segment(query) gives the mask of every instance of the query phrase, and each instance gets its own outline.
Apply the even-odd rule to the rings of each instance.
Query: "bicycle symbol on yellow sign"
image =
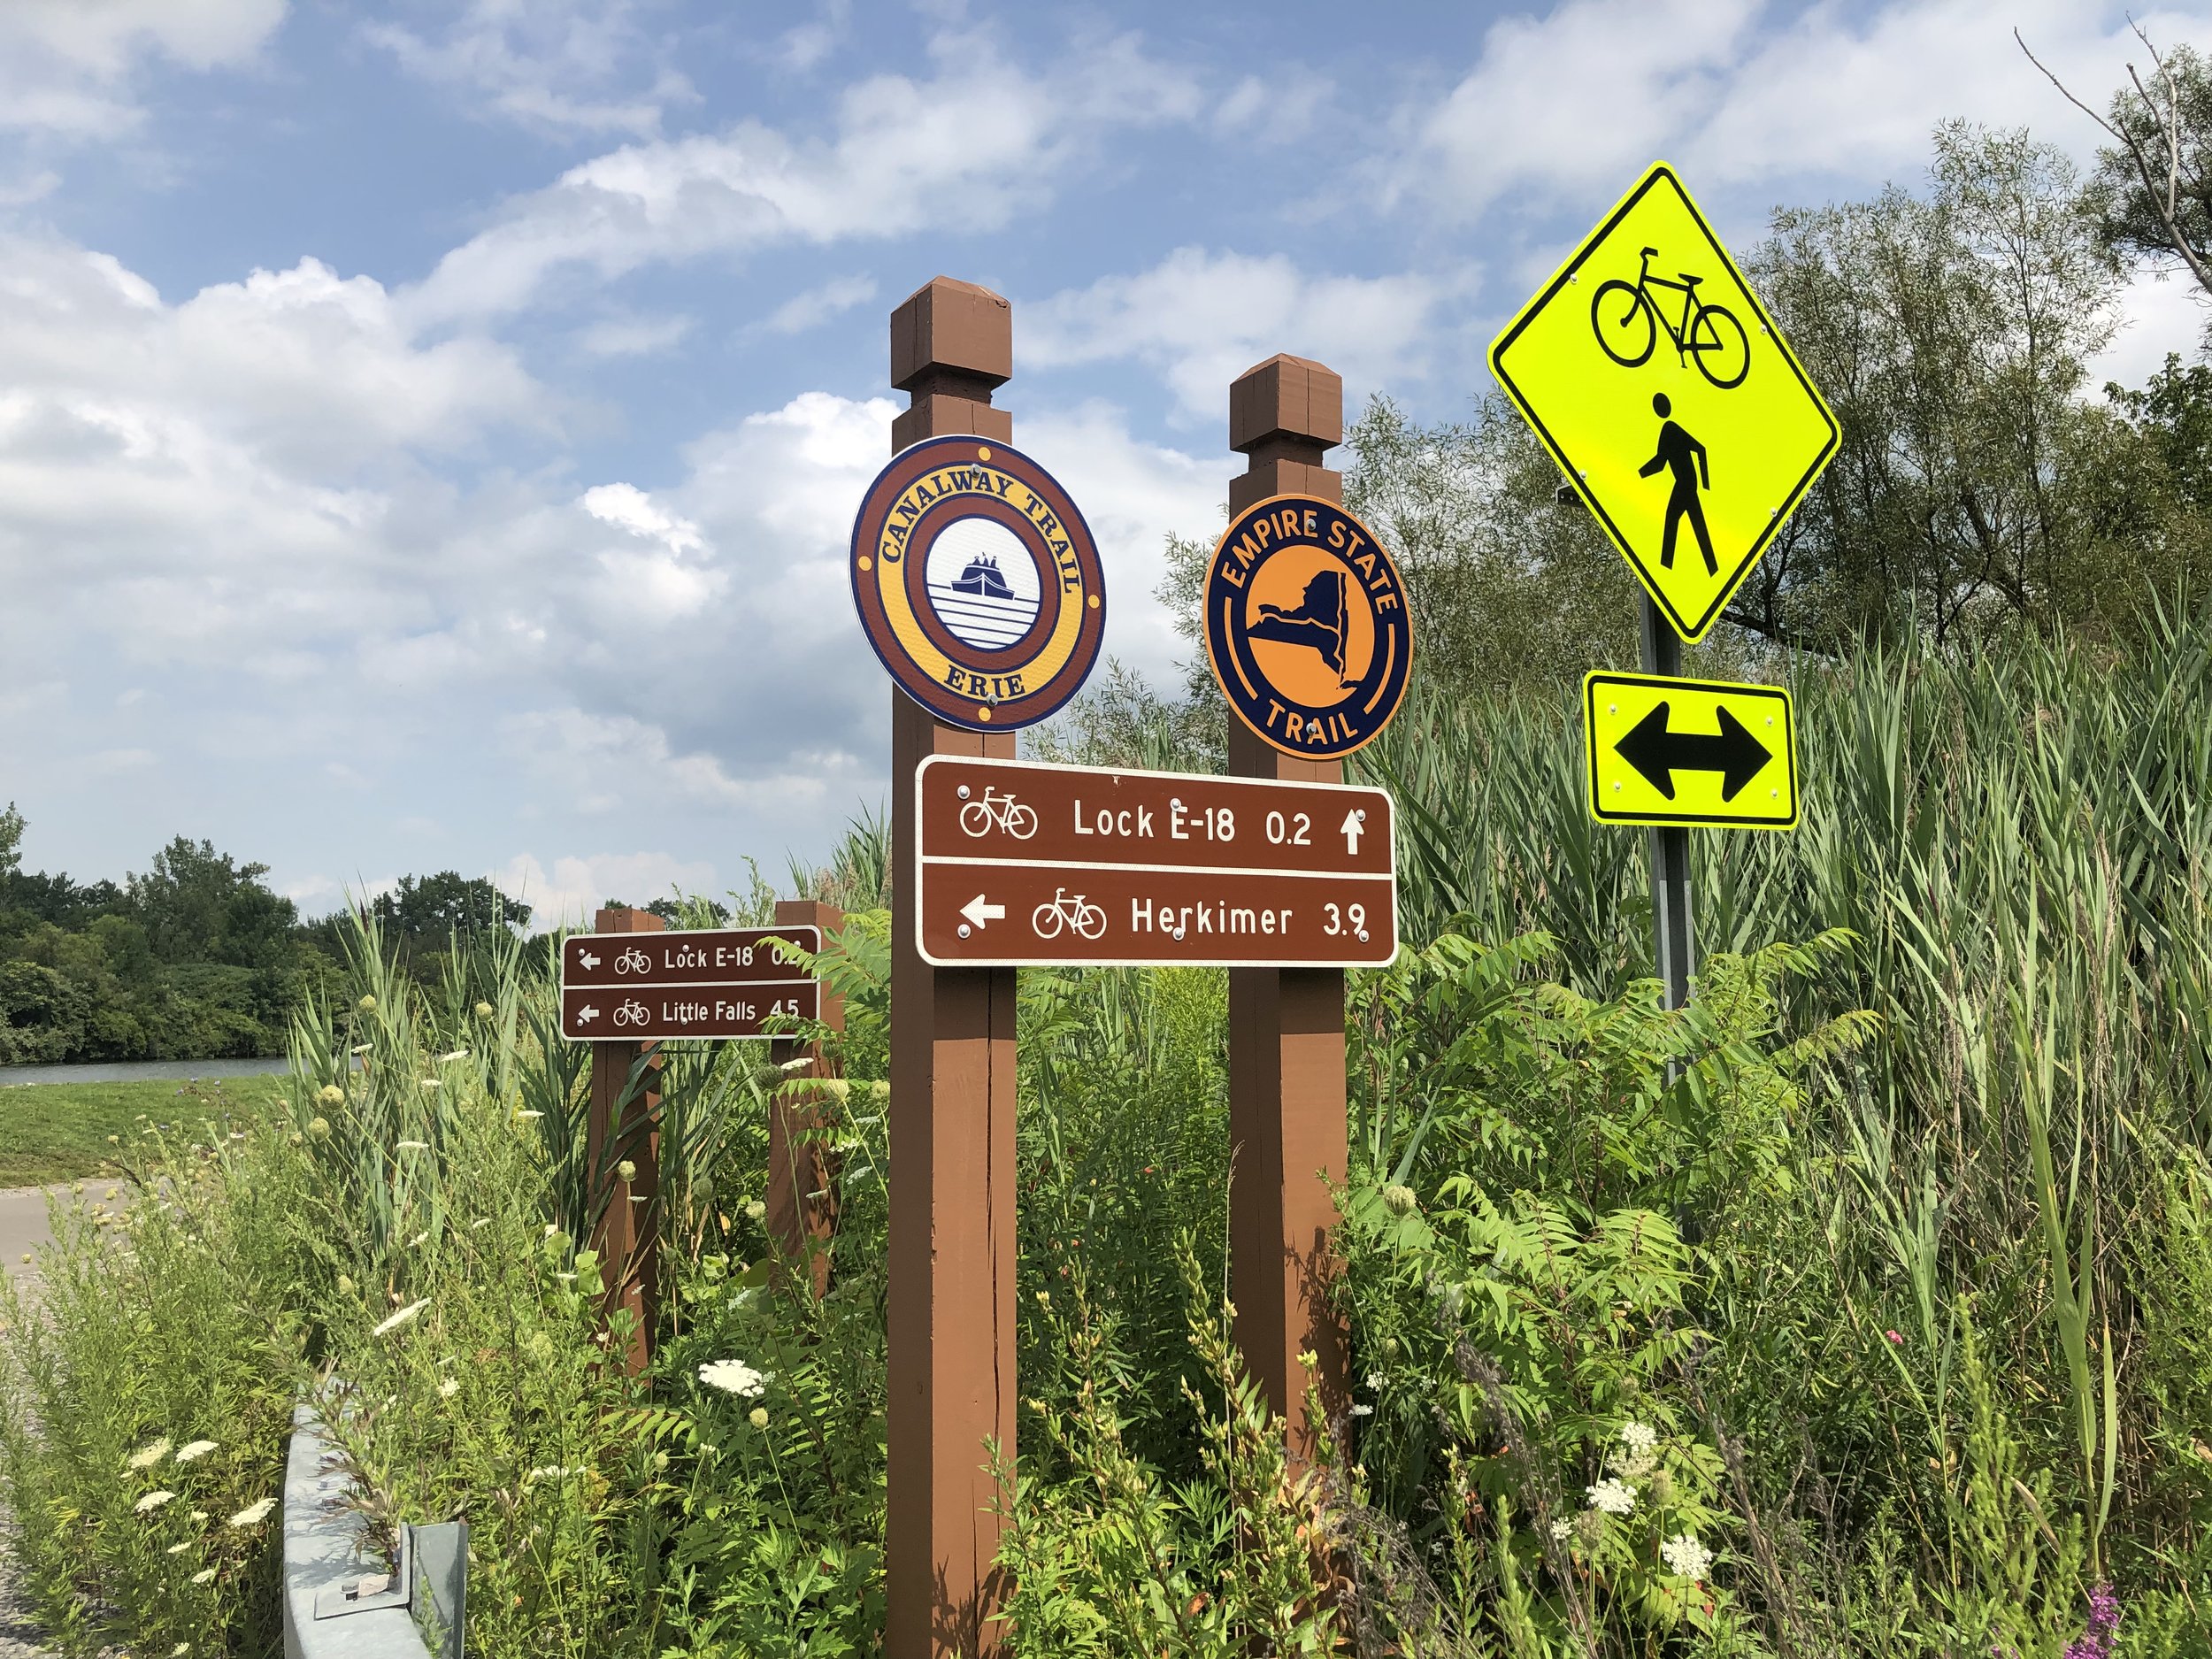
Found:
[[[1492,344],[1492,371],[1620,549],[1678,634],[1694,642],[1707,633],[1834,451],[1840,434],[1832,413],[1672,169],[1660,163],[1647,172]],[[1676,558],[1686,534],[1700,557]]]

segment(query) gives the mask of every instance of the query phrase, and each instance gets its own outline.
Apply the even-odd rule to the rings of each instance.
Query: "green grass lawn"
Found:
[[[30,1186],[96,1175],[113,1149],[106,1137],[134,1134],[141,1113],[157,1123],[194,1125],[261,1098],[281,1082],[278,1077],[250,1077],[189,1083],[176,1079],[119,1082],[59,1083],[0,1087],[0,1187]]]

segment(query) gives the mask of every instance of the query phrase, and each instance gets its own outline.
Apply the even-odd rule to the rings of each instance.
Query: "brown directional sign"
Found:
[[[820,931],[810,926],[770,928],[570,935],[563,943],[562,1031],[569,1040],[647,1041],[672,1038],[756,1038],[775,1035],[763,1027],[771,1018],[818,1019],[820,987],[806,966],[778,949],[780,942],[810,953],[820,950]]]
[[[1288,966],[1385,966],[1397,954],[1394,815],[1388,794],[1371,788],[939,757],[925,759],[916,774],[920,876],[915,898],[919,952],[933,965],[999,964]]]

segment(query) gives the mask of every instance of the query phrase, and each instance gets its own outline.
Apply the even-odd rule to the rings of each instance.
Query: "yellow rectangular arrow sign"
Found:
[[[1591,814],[1603,822],[1781,829],[1795,826],[1799,817],[1797,763],[1792,699],[1783,687],[1686,680],[1599,671],[1585,677],[1586,768]]]

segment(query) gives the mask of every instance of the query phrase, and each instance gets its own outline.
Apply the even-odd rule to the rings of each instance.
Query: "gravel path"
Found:
[[[54,1659],[50,1650],[40,1644],[40,1633],[30,1625],[16,1593],[15,1576],[12,1563],[0,1557],[0,1659]]]

